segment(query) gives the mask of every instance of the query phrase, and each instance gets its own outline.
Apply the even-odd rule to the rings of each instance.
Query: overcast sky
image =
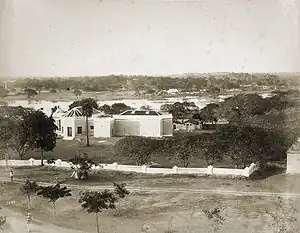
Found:
[[[299,0],[213,0],[191,1],[151,1],[139,0],[135,1],[117,0],[0,0],[1,25],[0,32],[0,76],[78,76],[120,74],[167,74],[195,72],[300,72],[300,41],[298,37],[299,8]]]

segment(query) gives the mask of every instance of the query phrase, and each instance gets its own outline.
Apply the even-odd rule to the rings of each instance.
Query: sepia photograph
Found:
[[[300,233],[300,0],[0,0],[0,233],[247,233]]]

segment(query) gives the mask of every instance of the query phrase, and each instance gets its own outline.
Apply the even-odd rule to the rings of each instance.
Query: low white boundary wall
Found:
[[[147,167],[146,165],[142,166],[126,165],[120,165],[116,162],[112,164],[100,164],[97,166],[92,167],[92,170],[102,170],[100,169],[130,172],[144,173],[151,174],[191,174],[206,175],[229,176],[240,176],[249,177],[254,171],[258,170],[259,166],[253,163],[250,166],[243,169],[235,169],[219,168],[215,168],[211,165],[206,168],[186,168],[174,166],[173,168],[155,168]],[[0,160],[0,166],[13,167],[38,166],[42,165],[41,164],[41,160],[36,160],[32,158],[28,160]],[[71,163],[58,159],[52,164],[48,164],[46,160],[44,160],[44,164],[47,166],[67,169],[71,169]]]

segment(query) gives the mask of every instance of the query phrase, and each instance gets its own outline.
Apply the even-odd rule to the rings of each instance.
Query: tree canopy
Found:
[[[81,179],[87,179],[89,175],[89,174],[92,170],[92,166],[97,166],[98,164],[93,161],[94,160],[89,159],[87,154],[83,153],[85,154],[79,155],[77,155],[73,158],[68,161],[72,164],[71,165],[72,169],[76,169],[74,170],[78,171],[78,178]]]
[[[122,156],[131,158],[133,162],[134,162],[138,165],[143,165],[149,163],[151,158],[151,154],[154,152],[157,147],[157,140],[151,139],[151,138],[135,136],[130,136],[122,139],[117,142],[115,146],[115,154],[119,156]]]
[[[56,145],[57,134],[56,133],[57,127],[55,123],[53,118],[46,115],[41,111],[38,110],[31,113],[24,117],[24,119],[21,124],[22,132],[29,135],[28,138],[28,145],[32,145],[34,147],[32,148],[40,149],[41,153],[41,158],[42,162],[41,165],[43,165],[43,153],[47,151],[53,151]],[[26,129],[26,132],[23,132],[24,130],[22,129]]]
[[[55,204],[58,199],[70,196],[72,196],[71,192],[70,188],[69,190],[66,186],[61,187],[59,183],[55,185],[45,187],[41,187],[37,194],[38,195],[43,196],[44,198],[49,200],[53,205],[53,210],[54,218],[56,214],[55,211]]]
[[[104,113],[112,115],[115,114],[119,114],[127,110],[131,110],[132,108],[123,103],[115,103],[110,106],[106,104],[103,105],[99,107],[99,110],[103,111]]]

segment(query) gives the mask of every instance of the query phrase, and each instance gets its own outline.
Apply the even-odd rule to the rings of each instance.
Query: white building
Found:
[[[58,135],[63,137],[63,139],[68,140],[72,140],[76,137],[86,135],[86,119],[83,115],[82,112],[81,107],[76,107],[64,113],[63,112],[59,107],[53,115],[53,117],[58,128],[57,133]],[[92,117],[89,118],[88,122],[89,130],[89,134],[90,136],[94,136],[94,119],[100,118],[102,117],[106,117],[104,114],[96,109],[93,109],[93,113]]]
[[[154,137],[173,136],[173,129],[172,122],[173,118],[171,114],[163,114],[157,111],[151,110],[129,110],[124,112],[119,115],[113,115],[114,121],[114,136],[137,136]]]
[[[115,136],[136,136],[155,137],[172,136],[173,134],[172,119],[172,114],[163,114],[159,112],[151,110],[129,110],[122,113],[120,115],[108,116],[99,111],[94,109],[92,117],[90,117],[88,122],[89,128],[89,135],[96,137],[105,137],[107,138]],[[66,112],[65,112],[59,108],[53,113],[53,117],[58,128],[57,134],[67,140],[71,140],[81,136],[86,135],[86,120],[81,111],[81,107],[76,107]]]

